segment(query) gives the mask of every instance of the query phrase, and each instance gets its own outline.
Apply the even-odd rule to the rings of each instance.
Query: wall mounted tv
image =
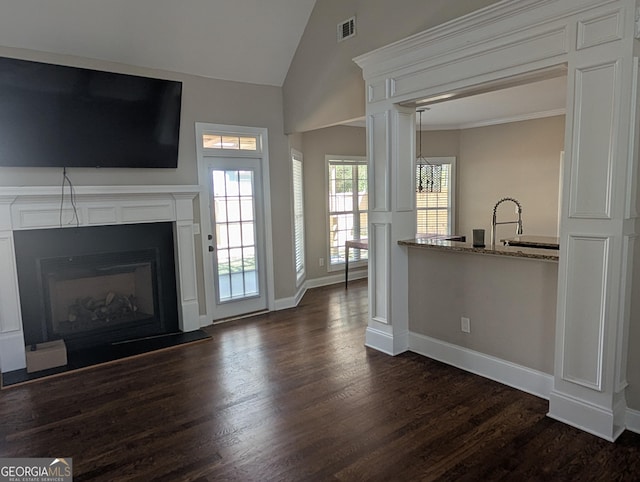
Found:
[[[139,168],[177,168],[182,86],[181,82],[151,78],[0,57],[0,166],[53,167],[116,167]]]

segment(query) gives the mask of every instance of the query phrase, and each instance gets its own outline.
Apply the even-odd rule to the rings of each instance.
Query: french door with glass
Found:
[[[208,236],[210,259],[204,264],[213,271],[215,298],[214,320],[221,320],[267,309],[265,265],[263,197],[260,164],[260,159],[250,158],[216,158],[208,158],[207,165],[209,176],[209,199],[211,230]]]

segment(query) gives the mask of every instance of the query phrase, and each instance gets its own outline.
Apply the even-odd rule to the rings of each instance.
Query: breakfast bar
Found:
[[[417,352],[432,356],[431,347],[455,347],[460,350],[478,353],[543,374],[543,378],[553,373],[557,285],[559,250],[537,247],[505,245],[474,247],[472,243],[442,239],[416,239],[398,241],[399,245],[407,248],[408,264],[408,325],[413,347]]]
[[[516,242],[510,242],[506,245],[501,244],[494,247],[489,246],[485,247],[476,247],[471,243],[459,241],[451,238],[424,238],[421,237],[409,240],[402,240],[398,241],[399,245],[415,248],[462,253],[472,253],[482,255],[503,256],[534,259],[546,261],[557,262],[559,258],[559,251],[556,249],[549,249],[549,241],[542,247],[542,241],[539,245],[531,244],[519,244]]]

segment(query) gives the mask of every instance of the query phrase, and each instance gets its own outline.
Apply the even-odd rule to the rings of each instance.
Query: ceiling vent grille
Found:
[[[356,34],[355,25],[356,17],[354,16],[342,22],[337,25],[337,38],[338,42],[342,41],[355,36]]]

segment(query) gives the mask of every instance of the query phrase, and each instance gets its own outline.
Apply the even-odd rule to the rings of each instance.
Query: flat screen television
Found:
[[[182,86],[181,82],[0,57],[0,166],[61,167],[172,168],[177,168]]]

